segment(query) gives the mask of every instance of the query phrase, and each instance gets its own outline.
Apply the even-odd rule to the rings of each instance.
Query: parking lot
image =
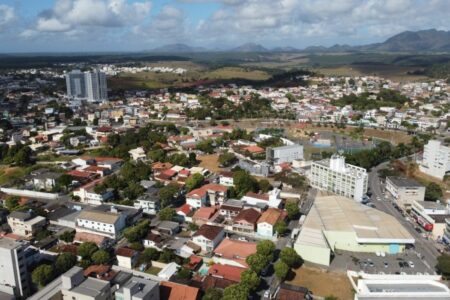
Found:
[[[386,256],[378,256],[372,253],[359,253],[339,251],[335,256],[331,263],[330,268],[331,270],[342,271],[350,270],[359,271],[363,271],[367,273],[372,273],[399,274],[403,273],[410,274],[425,273],[434,274],[434,270],[425,265],[421,259],[413,249],[405,250],[405,253],[393,255],[383,254]]]

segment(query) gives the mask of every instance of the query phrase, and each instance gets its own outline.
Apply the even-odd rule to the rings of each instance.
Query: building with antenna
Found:
[[[366,194],[368,186],[368,175],[366,169],[345,163],[345,157],[341,154],[333,154],[330,159],[326,159],[312,163],[311,167],[310,178],[311,186],[320,190],[328,191],[338,195],[348,197],[360,202],[365,194]]]

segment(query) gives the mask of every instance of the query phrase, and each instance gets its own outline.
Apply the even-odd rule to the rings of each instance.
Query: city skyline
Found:
[[[316,45],[329,46],[336,44],[359,45],[384,41],[388,37],[407,30],[421,30],[433,28],[440,30],[449,30],[448,19],[450,8],[450,2],[442,0],[427,1],[419,0],[372,1],[353,0],[325,1],[304,1],[282,0],[278,1],[254,0],[158,0],[151,1],[113,0],[49,0],[39,1],[5,0],[0,5],[0,38],[3,42],[0,48],[0,52],[37,52],[144,51],[167,44],[180,43],[212,49],[226,49],[250,42],[257,43],[269,48],[290,46],[300,48]]]

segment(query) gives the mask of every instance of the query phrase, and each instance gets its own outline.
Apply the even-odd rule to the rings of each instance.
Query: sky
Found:
[[[269,48],[291,46],[299,48],[315,45],[330,46],[336,44],[358,45],[384,41],[388,37],[406,30],[419,30],[435,28],[441,30],[450,30],[450,0],[0,0],[0,53],[21,52],[50,52],[137,51],[148,50],[166,44],[181,43],[213,49],[227,49],[246,43],[257,43]]]

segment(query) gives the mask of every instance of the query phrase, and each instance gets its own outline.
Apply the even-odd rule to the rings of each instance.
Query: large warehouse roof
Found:
[[[376,209],[361,204],[343,196],[327,195],[317,195],[314,204],[304,223],[302,231],[306,231],[300,240],[300,234],[298,243],[302,243],[303,239],[308,244],[313,245],[315,239],[319,243],[319,231],[326,231],[355,232],[358,243],[399,243],[401,244],[414,243],[414,239],[410,233],[392,216]],[[324,246],[327,245],[323,234],[320,241]],[[309,232],[315,232],[315,236],[310,236]]]

